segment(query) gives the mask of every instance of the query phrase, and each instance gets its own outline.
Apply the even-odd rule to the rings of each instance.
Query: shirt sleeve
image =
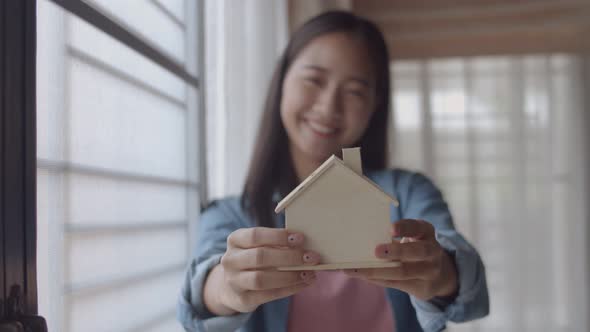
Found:
[[[454,258],[458,274],[459,288],[458,295],[452,299],[435,298],[425,302],[410,295],[411,301],[416,310],[418,321],[426,332],[444,330],[447,321],[458,322],[465,322],[486,316],[489,312],[489,300],[484,265],[478,253],[454,227],[451,215],[447,204],[444,200],[440,191],[431,181],[422,174],[414,173],[406,179],[407,183],[405,197],[406,206],[402,206],[402,213],[404,218],[425,220],[433,224],[436,231],[436,238],[440,245]]]
[[[227,237],[236,229],[244,227],[237,216],[231,214],[223,203],[212,203],[201,216],[198,228],[196,247],[190,260],[177,305],[177,318],[186,331],[196,332],[217,331],[234,331],[244,325],[250,317],[251,313],[243,313],[230,316],[217,316],[208,311],[203,301],[203,290],[206,278],[213,267],[219,263],[227,247]]]

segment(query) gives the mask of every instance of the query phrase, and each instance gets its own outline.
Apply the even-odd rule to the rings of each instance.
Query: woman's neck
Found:
[[[303,154],[300,150],[291,145],[290,150],[291,159],[293,164],[295,174],[297,178],[297,182],[300,183],[308,177],[312,173],[321,165],[323,161],[319,160],[314,160]]]

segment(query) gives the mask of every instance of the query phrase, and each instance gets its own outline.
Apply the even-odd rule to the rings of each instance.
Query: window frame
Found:
[[[16,309],[18,314],[37,315],[36,248],[36,69],[36,0],[11,0],[0,2],[0,33],[2,37],[0,44],[0,76],[2,80],[0,102],[0,153],[2,160],[0,167],[0,239],[3,243],[0,247],[0,265],[2,269],[0,276],[0,322],[14,318],[9,311],[12,301],[17,300],[19,305]],[[19,291],[18,299],[10,298],[11,292]]]

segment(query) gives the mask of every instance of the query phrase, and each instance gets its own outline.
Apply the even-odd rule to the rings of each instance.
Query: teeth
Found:
[[[325,134],[332,134],[337,130],[334,128],[328,127],[316,122],[310,121],[309,123],[310,127],[320,133]]]

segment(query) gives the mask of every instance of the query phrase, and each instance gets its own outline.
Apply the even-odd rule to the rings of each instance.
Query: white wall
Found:
[[[244,1],[222,0],[207,0],[206,5],[206,72],[207,128],[207,162],[209,197],[213,199],[241,193],[251,156],[270,80],[280,54],[286,45],[287,37],[286,0],[248,0]]]

